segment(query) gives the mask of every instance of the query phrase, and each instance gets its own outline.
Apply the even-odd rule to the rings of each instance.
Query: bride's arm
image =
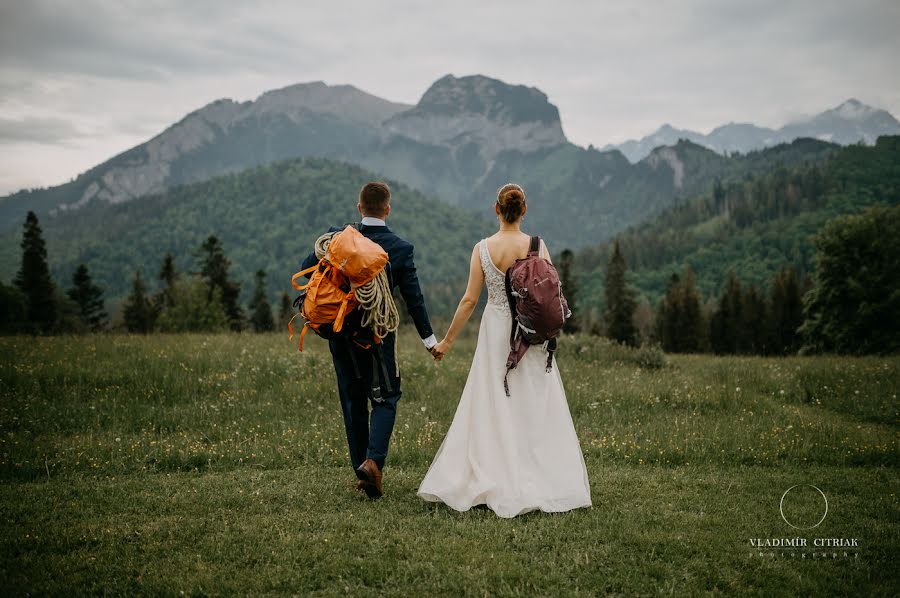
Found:
[[[469,276],[466,290],[458,305],[451,324],[443,340],[434,347],[433,353],[438,360],[450,350],[457,336],[471,316],[477,304],[484,282],[484,274],[480,262],[479,245],[476,244],[471,255]]]

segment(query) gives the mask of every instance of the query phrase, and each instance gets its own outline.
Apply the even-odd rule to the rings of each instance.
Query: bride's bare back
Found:
[[[499,231],[487,239],[487,247],[489,255],[494,264],[502,273],[514,264],[516,260],[525,258],[528,253],[531,236],[520,231]],[[549,254],[542,245],[542,256],[549,260]]]

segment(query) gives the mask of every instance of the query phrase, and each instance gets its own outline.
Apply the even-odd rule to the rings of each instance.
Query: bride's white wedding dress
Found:
[[[485,504],[501,517],[511,517],[533,510],[557,512],[591,505],[590,490],[585,463],[570,413],[558,367],[555,360],[550,374],[546,372],[546,352],[539,344],[530,348],[508,378],[511,396],[506,396],[503,383],[509,347],[511,317],[504,286],[504,274],[494,265],[484,241],[480,242],[481,263],[488,292],[488,300],[481,321],[475,354],[453,421],[417,493],[424,500],[444,503],[456,510],[464,511],[475,505]]]

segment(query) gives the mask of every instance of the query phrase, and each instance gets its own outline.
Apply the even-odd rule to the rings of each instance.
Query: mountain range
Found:
[[[887,111],[868,106],[856,99],[849,99],[836,107],[810,118],[790,123],[776,130],[747,123],[729,123],[715,128],[708,135],[686,129],[681,130],[666,123],[653,133],[638,140],[631,140],[615,145],[605,145],[604,150],[618,150],[633,163],[639,162],[651,153],[656,147],[672,145],[683,138],[721,154],[744,153],[792,141],[797,138],[808,137],[845,145],[858,143],[873,144],[879,136],[900,134],[900,122]]]
[[[708,190],[714,179],[744,174],[746,168],[766,168],[773,159],[787,164],[827,153],[833,146],[827,143],[777,146],[761,157],[753,152],[727,158],[694,142],[677,140],[670,146],[655,148],[634,165],[618,150],[585,149],[568,141],[563,131],[558,110],[538,88],[510,84],[480,75],[461,77],[446,75],[432,84],[415,106],[391,102],[347,85],[330,86],[321,82],[305,83],[264,93],[254,101],[217,100],[193,112],[153,138],[85,172],[69,183],[52,188],[27,190],[0,199],[0,232],[15,230],[30,209],[43,218],[52,218],[96,202],[115,204],[155,196],[171,188],[285,159],[320,157],[359,165],[377,176],[399,181],[428,195],[491,220],[496,190],[506,182],[517,181],[525,187],[530,203],[528,222],[556,247],[579,247],[599,242],[669,206],[674,200]],[[833,122],[842,122],[839,111]]]
[[[581,148],[565,138],[558,110],[539,89],[480,76],[446,76],[433,83],[415,106],[387,101],[348,85],[306,83],[264,93],[254,101],[219,100],[194,111],[153,138],[56,187],[23,191],[0,199],[0,279],[9,280],[18,268],[20,226],[28,209],[36,211],[46,232],[54,279],[65,282],[79,263],[86,263],[112,299],[121,298],[135,269],[151,278],[164,252],[172,250],[182,269],[192,268],[192,252],[209,233],[222,238],[239,280],[248,281],[259,267],[270,272],[273,293],[279,291],[306,248],[329,225],[353,220],[356,191],[364,181],[384,177],[394,185],[392,220],[400,232],[415,242],[429,294],[442,309],[451,309],[464,276],[467,251],[490,230],[496,189],[510,180],[523,184],[529,196],[525,230],[541,233],[551,250],[591,248],[645,221],[664,225],[670,211],[723,185],[746,185],[775,171],[808,171],[824,167],[854,133],[876,121],[886,130],[897,123],[891,116],[850,101],[811,120],[831,132],[833,142],[803,136],[759,150],[724,155],[679,135],[670,145],[657,145],[634,164],[618,149]],[[604,261],[582,258],[580,271],[595,272]]]

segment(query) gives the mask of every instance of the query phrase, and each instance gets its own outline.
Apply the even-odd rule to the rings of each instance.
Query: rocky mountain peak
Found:
[[[482,156],[487,158],[503,150],[514,150],[529,152],[545,147],[553,147],[567,142],[561,126],[558,108],[550,103],[546,95],[538,89],[521,85],[513,85],[481,75],[458,77],[446,75],[431,85],[414,108],[396,115],[385,123],[389,133],[406,137],[422,143],[455,147],[476,143]]]
[[[535,122],[551,125],[560,122],[558,108],[549,102],[546,94],[535,88],[522,85],[511,85],[499,80],[479,75],[460,77],[446,75],[434,83],[425,93],[417,105],[417,110],[426,113],[448,116],[457,116],[465,114],[479,114],[498,124],[513,125]]]

